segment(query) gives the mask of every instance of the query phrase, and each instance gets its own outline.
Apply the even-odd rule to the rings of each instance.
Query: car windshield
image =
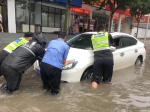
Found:
[[[81,34],[79,35],[78,35],[71,39],[67,41],[67,43],[70,47],[82,49],[88,49],[86,50],[92,49],[92,43],[91,38],[92,34]]]

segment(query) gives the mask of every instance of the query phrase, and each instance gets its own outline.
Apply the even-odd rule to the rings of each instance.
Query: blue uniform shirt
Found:
[[[62,69],[63,64],[62,66],[63,59],[67,59],[68,54],[69,50],[69,46],[61,39],[60,38],[55,40],[50,41],[47,48],[44,56],[42,60],[42,62],[49,64],[56,67],[60,69]]]

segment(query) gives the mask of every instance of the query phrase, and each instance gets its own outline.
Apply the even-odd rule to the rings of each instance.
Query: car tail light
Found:
[[[144,45],[145,50],[146,48],[146,46]]]

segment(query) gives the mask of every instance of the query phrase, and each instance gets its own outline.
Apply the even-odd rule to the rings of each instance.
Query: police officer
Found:
[[[27,42],[30,40],[32,40],[33,35],[34,34],[30,32],[26,32],[24,35],[24,37],[19,38],[7,45],[0,53],[0,68],[1,68],[1,65],[4,59],[18,47]],[[0,76],[2,76],[1,69],[0,69]]]
[[[99,32],[96,34],[92,35],[92,39],[91,37],[94,53],[94,57],[93,72],[92,83],[92,87],[96,89],[101,80],[102,80],[102,82],[106,83],[110,83],[111,81],[112,76],[113,72],[113,55],[111,50],[110,49],[110,44],[113,44],[113,40],[111,35],[106,32],[105,33],[105,28],[104,26],[100,26],[98,29]]]
[[[3,62],[1,67],[3,75],[6,81],[6,84],[3,84],[0,89],[2,91],[10,93],[18,89],[19,89],[20,82],[21,80],[22,74],[24,74],[27,69],[31,66],[32,66],[34,62],[38,59],[40,62],[44,55],[45,51],[46,42],[42,34],[38,34],[34,36],[34,40],[28,42],[19,47],[13,52],[5,58]]]

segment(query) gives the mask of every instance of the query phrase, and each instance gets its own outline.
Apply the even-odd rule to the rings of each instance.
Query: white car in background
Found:
[[[66,66],[63,67],[61,80],[67,82],[78,82],[86,79],[91,78],[92,74],[92,69],[94,58],[94,54],[92,48],[91,36],[94,34],[98,33],[96,32],[87,32],[76,36],[71,39],[67,41],[67,43],[70,47],[69,53],[67,59],[68,60],[72,60],[70,64]],[[112,35],[115,45],[110,47],[113,53],[114,61],[114,69],[112,70],[117,70],[125,68],[133,65],[137,65],[137,64],[141,65],[144,60],[145,62],[146,56],[146,46],[136,38],[131,35],[124,33],[115,32],[110,34]],[[34,69],[38,75],[39,73],[40,75],[40,69],[38,61],[36,61],[34,65]]]

